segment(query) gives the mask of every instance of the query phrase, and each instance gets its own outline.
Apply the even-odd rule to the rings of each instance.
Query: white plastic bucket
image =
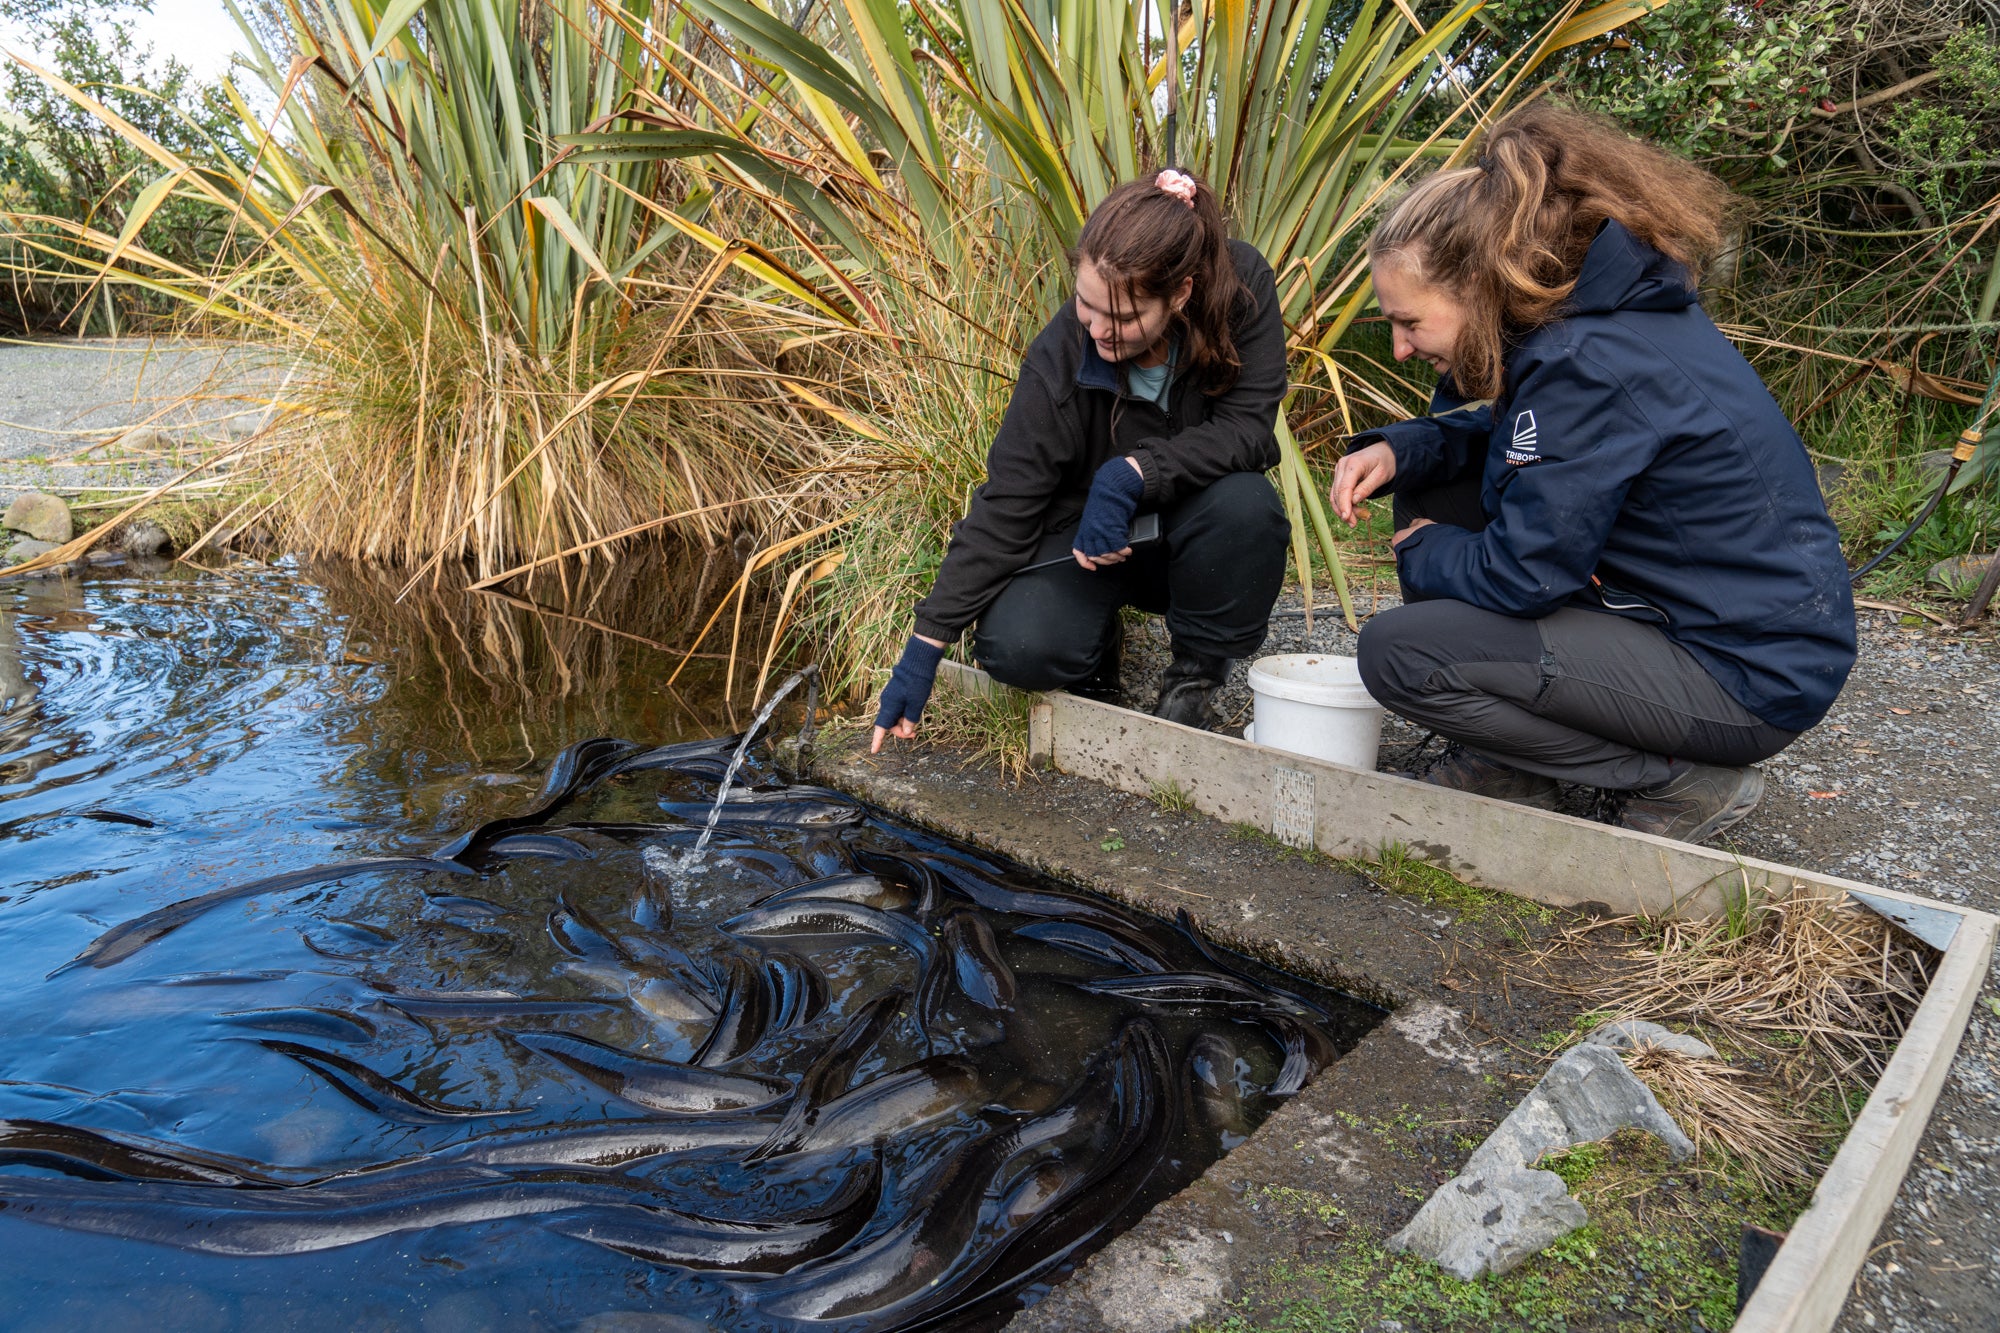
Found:
[[[1254,696],[1254,721],[1245,736],[1259,744],[1370,772],[1375,771],[1383,711],[1363,686],[1355,658],[1315,653],[1268,656],[1251,665],[1247,679]]]

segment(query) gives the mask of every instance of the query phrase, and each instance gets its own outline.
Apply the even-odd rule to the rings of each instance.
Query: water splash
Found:
[[[816,664],[809,664],[785,680],[756,713],[725,770],[702,831],[691,848],[677,857],[658,847],[647,849],[644,858],[648,869],[660,874],[669,888],[703,864],[705,850],[712,836],[730,792],[733,781],[753,743],[780,703],[802,682],[810,682],[805,724],[801,731],[802,742],[810,733],[817,701],[819,668]]]

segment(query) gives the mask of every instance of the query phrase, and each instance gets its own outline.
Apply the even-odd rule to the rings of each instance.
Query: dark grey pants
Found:
[[[1695,658],[1658,627],[1612,614],[1570,606],[1538,621],[1502,616],[1455,600],[1413,602],[1377,615],[1362,630],[1358,652],[1363,681],[1385,708],[1495,760],[1557,779],[1613,789],[1644,789],[1667,780],[1673,759],[1724,765],[1751,764],[1781,751],[1798,734],[1773,727],[1744,708],[1711,677]],[[1398,530],[1417,516],[1478,530],[1484,526],[1474,475],[1470,488],[1459,484],[1410,497],[1396,496],[1395,519]]]
[[[1163,615],[1175,649],[1213,657],[1240,658],[1255,652],[1266,637],[1270,612],[1282,584],[1289,543],[1290,525],[1271,483],[1260,473],[1233,473],[1161,510],[1161,539],[1114,566],[1087,571],[1073,561],[1013,578],[978,620],[973,648],[978,662],[1001,682],[1031,691],[1064,688],[1089,678],[1114,641],[1120,608],[1127,605]],[[1048,534],[1028,564],[1068,553],[1073,535],[1067,531]]]

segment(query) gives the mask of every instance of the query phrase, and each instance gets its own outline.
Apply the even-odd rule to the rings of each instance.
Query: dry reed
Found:
[[[1627,1064],[1656,1095],[1663,1107],[1694,1143],[1698,1159],[1712,1156],[1718,1148],[1737,1158],[1766,1190],[1814,1180],[1822,1151],[1833,1132],[1830,1126],[1794,1115],[1767,1081],[1720,1060],[1691,1058],[1642,1043],[1624,1056]]]
[[[1808,1068],[1792,1068],[1793,1077],[1838,1085],[1878,1075],[1927,985],[1930,961],[1877,915],[1849,902],[1802,890],[1788,899],[1743,907],[1716,921],[1644,921],[1628,918],[1576,927],[1555,945],[1557,951],[1578,946],[1587,934],[1618,926],[1636,929],[1641,938],[1618,954],[1608,975],[1568,989],[1605,1015],[1696,1024],[1791,1067],[1806,1055]]]

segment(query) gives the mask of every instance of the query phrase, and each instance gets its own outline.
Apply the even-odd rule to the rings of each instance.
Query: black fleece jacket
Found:
[[[1167,411],[1127,393],[1125,368],[1102,360],[1068,300],[1031,345],[987,461],[987,479],[974,494],[967,515],[957,524],[931,593],[916,606],[915,632],[950,643],[981,616],[1014,572],[1029,561],[1043,535],[1077,526],[1096,470],[1108,459],[1128,455],[1136,460],[1146,483],[1139,511],[1159,510],[1235,471],[1265,471],[1279,462],[1274,422],[1286,389],[1285,333],[1271,267],[1251,244],[1232,240],[1229,251],[1250,298],[1239,303],[1232,329],[1241,368],[1235,383],[1224,393],[1209,395],[1183,377],[1173,382]]]

